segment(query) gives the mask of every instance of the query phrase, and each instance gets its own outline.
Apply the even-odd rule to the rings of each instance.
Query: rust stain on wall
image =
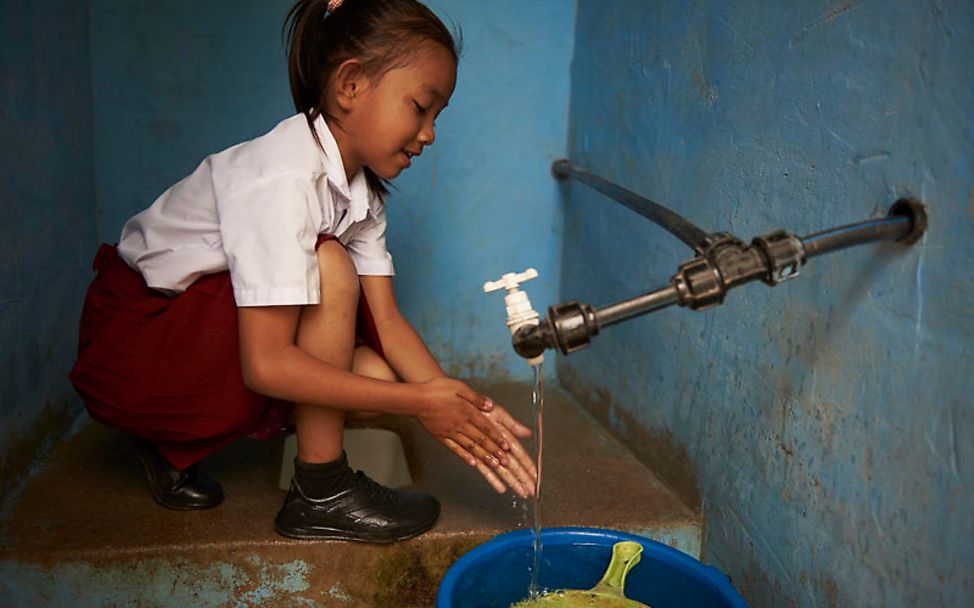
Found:
[[[70,401],[66,400],[54,403],[46,403],[43,409],[36,417],[28,432],[21,435],[6,438],[6,449],[0,460],[0,509],[12,499],[18,488],[28,475],[31,467],[44,450],[46,445],[56,442],[67,434],[73,422],[74,414]]]
[[[848,12],[856,8],[856,5],[850,2],[842,2],[840,3],[830,3],[830,6],[826,14],[805,26],[805,31],[823,24],[827,23]]]
[[[687,506],[696,511],[700,510],[702,501],[697,472],[684,446],[677,443],[670,431],[663,429],[648,429],[628,411],[614,402],[611,393],[605,389],[583,385],[575,374],[559,372],[559,383],[576,398],[589,413],[630,449],[636,458],[659,477]],[[617,424],[609,423],[613,418]]]

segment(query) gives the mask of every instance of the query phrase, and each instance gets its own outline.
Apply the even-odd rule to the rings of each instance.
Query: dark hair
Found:
[[[335,70],[346,60],[354,58],[361,61],[363,70],[369,78],[377,79],[390,70],[408,65],[427,44],[434,43],[446,48],[458,61],[461,34],[454,36],[431,10],[416,0],[346,0],[333,12],[327,12],[328,0],[298,0],[285,19],[283,32],[288,51],[288,69],[291,93],[297,111],[305,114],[316,142],[318,138],[313,122],[324,113],[326,87]],[[383,197],[388,191],[387,184],[367,167],[363,167],[369,187],[373,193]]]

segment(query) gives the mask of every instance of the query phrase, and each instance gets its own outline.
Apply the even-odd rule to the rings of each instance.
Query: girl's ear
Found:
[[[346,111],[351,110],[355,103],[356,99],[368,87],[369,79],[365,76],[360,59],[349,59],[344,62],[335,70],[333,84],[336,102],[339,108]]]

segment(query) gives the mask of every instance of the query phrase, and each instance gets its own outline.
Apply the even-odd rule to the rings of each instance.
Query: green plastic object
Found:
[[[646,604],[626,598],[624,594],[625,579],[631,569],[640,562],[643,546],[636,542],[622,541],[614,544],[610,562],[601,580],[590,590],[561,590],[543,595],[537,598],[525,600],[517,603],[511,608],[651,608]]]

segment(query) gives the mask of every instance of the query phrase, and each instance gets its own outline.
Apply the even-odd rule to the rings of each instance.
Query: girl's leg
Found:
[[[366,346],[357,346],[354,352],[352,370],[356,374],[372,378],[389,381],[399,381],[398,377],[383,357],[370,347]],[[347,419],[358,421],[374,418],[381,414],[377,412],[356,411],[347,413]]]
[[[305,307],[301,316],[296,342],[299,347],[329,364],[347,370],[352,370],[355,347],[355,330],[359,293],[359,281],[357,273],[345,250],[337,240],[330,240],[321,244],[317,250],[321,287],[320,304]],[[345,412],[308,404],[295,404],[295,417],[297,436],[297,455],[299,460],[306,463],[317,463],[334,461],[342,455],[342,439],[345,420]]]
[[[285,536],[304,539],[336,539],[372,542],[390,542],[412,537],[432,528],[440,512],[439,502],[431,495],[385,488],[360,473],[354,473],[349,467],[341,449],[346,412],[309,404],[297,404],[295,410],[298,450],[294,479],[283,506],[275,520],[275,529]],[[302,313],[296,345],[332,365],[381,379],[394,380],[395,374],[378,354],[367,348],[356,349],[354,345],[359,293],[358,276],[343,247],[337,241],[328,241],[320,245],[317,253],[321,277],[321,299],[319,305],[306,307]]]
[[[352,370],[357,374],[372,378],[390,381],[399,381],[398,377],[383,357],[378,354],[375,350],[367,346],[357,346],[354,351]]]

